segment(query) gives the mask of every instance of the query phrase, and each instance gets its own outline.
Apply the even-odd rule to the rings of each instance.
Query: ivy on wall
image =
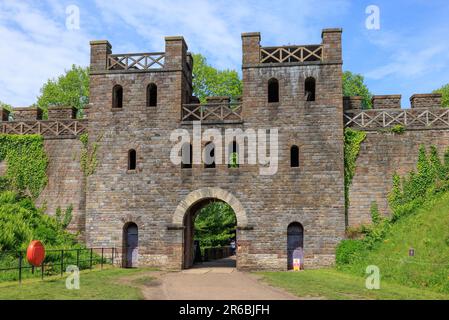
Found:
[[[6,161],[7,167],[5,174],[0,179],[0,188],[4,190],[9,189],[24,194],[33,198],[37,198],[47,183],[48,179],[46,174],[46,170],[48,165],[48,159],[44,148],[43,137],[39,135],[18,135],[0,134],[0,162]]]
[[[95,143],[89,143],[89,138],[88,133],[84,133],[79,138],[82,144],[80,159],[81,168],[86,178],[94,173],[98,163],[97,157],[98,143],[101,139],[101,135]]]
[[[352,182],[353,177],[355,173],[356,164],[355,165],[360,149],[360,144],[364,141],[366,137],[366,133],[362,131],[358,131],[350,128],[346,128],[344,134],[344,177],[345,209],[346,220],[349,203],[349,188]]]

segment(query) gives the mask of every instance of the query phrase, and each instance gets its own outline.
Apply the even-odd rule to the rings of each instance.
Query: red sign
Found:
[[[36,267],[40,266],[43,261],[44,261],[45,255],[45,249],[43,245],[40,241],[36,240],[32,240],[30,244],[27,249],[27,259],[30,264]]]

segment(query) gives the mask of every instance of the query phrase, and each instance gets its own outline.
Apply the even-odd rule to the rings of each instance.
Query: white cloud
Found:
[[[214,1],[197,0],[187,1],[178,0],[170,1],[147,1],[141,0],[133,1],[131,6],[123,5],[123,1],[115,0],[104,1],[99,0],[95,1],[106,22],[121,25],[125,25],[136,31],[138,35],[151,44],[151,50],[162,50],[164,45],[163,37],[169,35],[181,35],[185,37],[191,51],[202,53],[219,68],[239,68],[241,61],[241,33],[251,31],[262,31],[262,42],[269,41],[271,45],[279,45],[297,41],[306,42],[320,37],[320,29],[330,16],[342,15],[348,7],[348,1],[344,0],[332,1],[328,0],[318,2],[309,0],[276,2],[252,1],[226,1],[222,0]]]
[[[445,64],[437,58],[446,53],[448,48],[443,45],[438,45],[437,45],[419,50],[402,50],[394,53],[392,57],[392,62],[374,69],[366,73],[366,77],[377,80],[381,79],[388,76],[394,76],[400,78],[416,78],[433,71],[437,70]]]
[[[89,61],[89,40],[110,38],[114,52],[119,53],[142,51],[164,51],[164,36],[173,35],[184,35],[191,51],[203,53],[217,68],[231,68],[240,69],[241,59],[241,32],[261,31],[263,45],[302,44],[320,42],[320,28],[336,26],[327,24],[333,18],[342,16],[349,8],[349,0],[326,0],[318,2],[311,0],[296,0],[277,2],[252,0],[248,1],[224,0],[211,1],[201,0],[185,1],[181,0],[163,1],[136,0],[128,3],[121,0],[98,0],[93,4],[89,2],[81,2],[81,29],[72,31],[65,28],[65,5],[71,4],[53,0],[41,2],[29,0],[23,1],[1,0],[0,5],[0,58],[2,65],[0,75],[0,100],[15,106],[24,106],[34,103],[42,85],[48,79],[60,75],[73,64],[87,65]]]
[[[364,75],[368,78],[379,80],[388,77],[392,77],[404,80],[417,78],[437,72],[443,68],[447,68],[449,64],[449,58],[446,53],[449,51],[449,43],[441,41],[442,35],[438,29],[433,26],[427,30],[422,30],[421,34],[413,33],[413,36],[388,31],[380,32],[376,37],[369,37],[369,41],[377,47],[379,51],[386,52],[389,58],[385,64],[376,67]]]
[[[47,12],[41,8],[34,5],[34,2],[3,1],[0,5],[0,36],[2,40],[0,46],[0,59],[2,66],[0,80],[0,100],[15,106],[26,106],[34,103],[42,85],[47,79],[55,77],[74,64],[87,65],[89,57],[89,49],[88,42],[90,37],[82,30],[78,31],[68,31],[65,26],[65,15],[49,17]]]

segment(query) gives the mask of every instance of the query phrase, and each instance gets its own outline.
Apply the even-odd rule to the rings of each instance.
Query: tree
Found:
[[[205,102],[207,96],[229,96],[233,99],[242,94],[242,82],[238,74],[235,70],[218,70],[207,63],[206,58],[200,54],[193,54],[194,65],[193,66],[193,91],[195,96],[199,98],[201,102]]]
[[[352,96],[362,96],[362,109],[372,109],[371,97],[372,99],[372,94],[364,82],[364,77],[359,74],[355,74],[349,71],[345,71],[343,74],[343,95],[351,97]]]
[[[89,71],[88,67],[83,67],[72,65],[71,70],[66,70],[64,74],[55,79],[49,79],[40,90],[41,94],[38,98],[37,106],[45,111],[52,106],[68,106],[77,108],[78,110],[82,110],[89,101]]]
[[[433,91],[435,93],[441,93],[442,95],[442,106],[445,107],[449,107],[449,84],[447,84],[438,89]]]
[[[6,109],[6,110],[10,111],[12,110],[12,106],[1,101],[0,102],[0,108]]]
[[[201,248],[221,246],[229,244],[230,239],[235,238],[236,220],[235,214],[232,208],[228,204],[221,202],[213,202],[200,210],[195,220],[195,239],[200,241]]]

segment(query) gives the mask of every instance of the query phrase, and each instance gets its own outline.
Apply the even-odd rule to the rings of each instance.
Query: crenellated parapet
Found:
[[[76,114],[77,108],[59,106],[57,107],[49,107],[47,111],[47,119],[43,119],[44,111],[37,107],[15,108],[11,110],[1,108],[2,120],[0,123],[1,127],[1,133],[6,134],[15,134],[19,135],[32,134],[39,134],[48,139],[57,138],[74,138],[87,131],[88,120],[85,115],[85,119],[76,119]]]
[[[441,106],[441,94],[415,94],[410,98],[411,104],[411,108],[407,109],[402,109],[400,103],[401,99],[401,95],[392,95],[372,96],[373,109],[362,110],[361,105],[361,97],[344,97],[344,122],[346,127],[369,131],[374,131],[400,125],[407,129],[421,130],[422,129],[449,129],[449,109]]]
[[[91,51],[91,59],[90,66],[91,74],[104,73],[124,73],[147,72],[154,72],[180,70],[186,70],[190,71],[193,67],[193,60],[191,54],[187,52],[187,44],[182,36],[170,36],[165,38],[165,52],[127,53],[113,53],[111,44],[106,40],[90,41]]]
[[[376,110],[389,109],[400,109],[401,107],[401,95],[374,95],[372,98],[372,108]]]
[[[420,108],[430,108],[437,107],[441,106],[442,100],[442,95],[438,93],[434,93],[430,94],[415,94],[410,97],[411,108],[413,109]]]
[[[302,45],[294,45],[278,46],[262,47],[260,44],[261,36],[259,32],[242,33],[243,66],[266,65],[272,66],[278,64],[306,64],[329,63],[341,63],[342,58],[341,39],[342,29],[337,28],[325,29],[322,32],[322,41],[320,44]]]

